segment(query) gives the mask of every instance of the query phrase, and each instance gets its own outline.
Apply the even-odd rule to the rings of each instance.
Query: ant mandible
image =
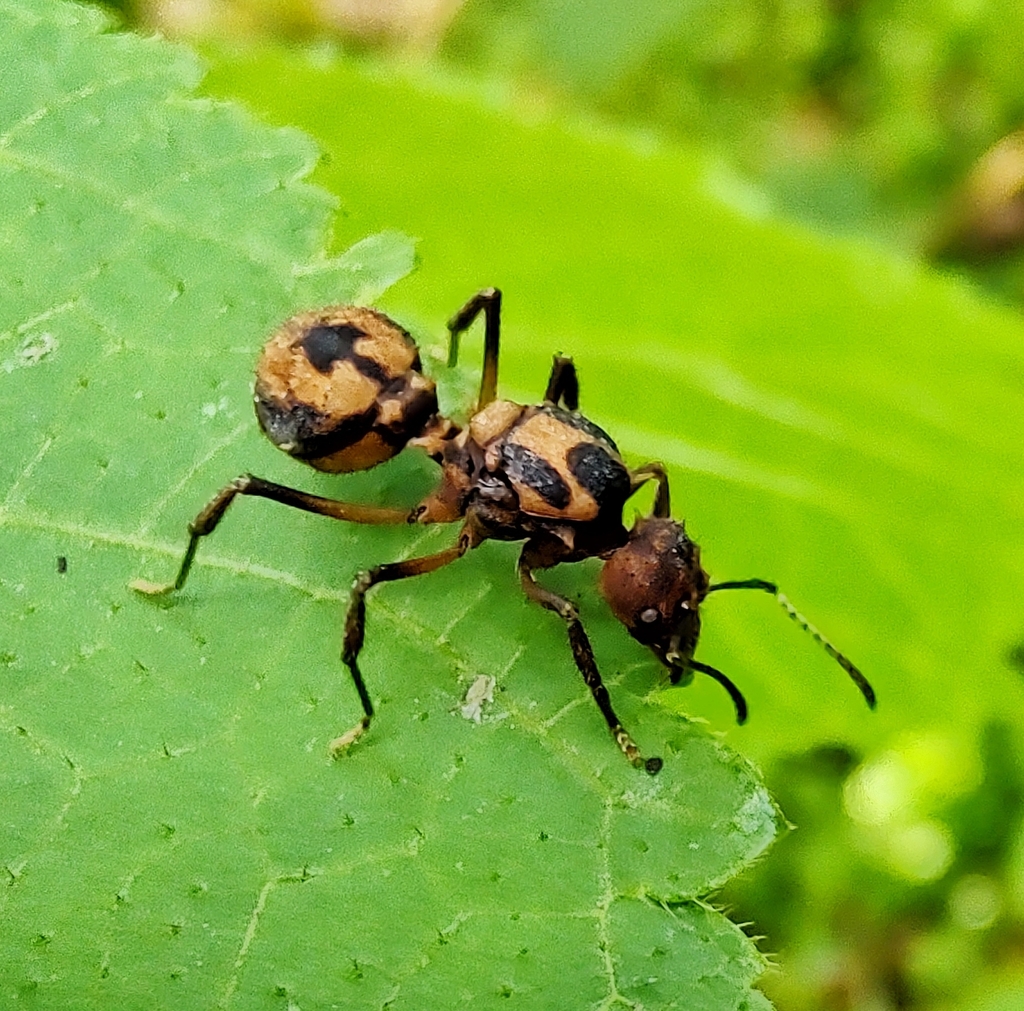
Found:
[[[374,567],[356,575],[345,619],[342,658],[351,675],[365,713],[356,725],[329,745],[334,756],[350,748],[368,728],[375,711],[357,661],[364,643],[366,593],[375,585],[436,571],[489,539],[525,542],[517,566],[525,596],[562,617],[577,666],[621,751],[632,764],[657,774],[663,760],[644,756],[613,710],[576,605],[537,583],[535,571],[592,557],[604,559],[599,585],[615,616],[668,667],[673,685],[703,672],[722,684],[733,699],[738,723],[746,721],[747,707],[742,693],[724,673],[693,658],[700,630],[699,606],[708,593],[726,589],[754,589],[771,593],[801,627],[810,633],[848,673],[873,708],[875,693],[859,670],[798,613],[773,583],[756,579],[712,584],[700,564],[699,549],[687,536],[682,524],[671,519],[668,477],[660,462],[628,469],[610,436],[578,412],[578,377],[572,359],[555,356],[542,404],[525,406],[497,398],[501,292],[491,287],[476,294],[449,320],[449,367],[457,363],[460,337],[483,312],[486,344],[478,399],[465,428],[440,414],[434,382],[423,374],[418,350],[409,333],[384,314],[366,307],[339,306],[298,314],[284,323],[266,343],[257,366],[254,396],[257,417],[266,435],[282,450],[324,472],[364,471],[394,456],[406,446],[420,446],[442,469],[439,487],[410,512],[319,497],[244,473],[222,489],[189,525],[190,539],[175,581],[164,586],[135,580],[133,589],[154,596],[180,590],[189,574],[200,539],[212,533],[237,495],[254,495],[331,518],[366,524],[463,523],[455,544],[437,553]],[[650,479],[658,482],[652,513],[627,532],[621,520],[626,501]]]

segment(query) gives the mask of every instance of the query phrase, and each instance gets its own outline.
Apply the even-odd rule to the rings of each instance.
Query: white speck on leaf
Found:
[[[55,337],[49,333],[28,336],[14,355],[3,361],[0,367],[8,374],[19,368],[34,366],[57,350],[59,344]]]
[[[771,825],[774,820],[774,813],[772,804],[767,792],[762,789],[757,789],[749,796],[735,816],[734,824],[744,836],[754,836],[764,831],[766,825]]]
[[[482,711],[485,704],[493,703],[494,691],[496,682],[494,677],[487,675],[481,675],[476,678],[467,691],[464,701],[461,707],[461,714],[466,719],[480,723],[482,718]]]
[[[217,416],[218,414],[227,412],[229,407],[229,401],[227,397],[221,397],[217,403],[207,403],[202,406],[201,411],[204,419],[211,419]]]

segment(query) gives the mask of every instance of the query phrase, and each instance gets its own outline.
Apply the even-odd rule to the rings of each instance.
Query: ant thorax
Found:
[[[581,415],[550,404],[526,406],[499,399],[472,416],[467,427],[446,440],[435,457],[442,466],[441,486],[413,512],[417,522],[444,522],[463,515],[483,539],[517,540],[538,537],[559,542],[560,547],[548,550],[553,562],[605,554],[623,544],[626,535],[621,523],[622,508],[632,491],[631,476],[609,435]]]

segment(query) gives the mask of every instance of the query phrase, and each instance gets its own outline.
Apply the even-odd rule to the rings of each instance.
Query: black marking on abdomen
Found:
[[[630,474],[620,460],[610,454],[606,448],[596,443],[583,442],[576,445],[567,453],[567,461],[570,471],[582,487],[588,491],[602,510],[606,507],[614,508],[626,502],[631,490]]]
[[[518,443],[506,442],[502,448],[502,460],[506,474],[515,483],[521,484],[535,491],[546,503],[557,509],[565,509],[571,501],[571,491],[557,470],[541,456]]]
[[[281,404],[274,400],[265,399],[257,395],[255,402],[256,413],[261,426],[272,442],[279,447],[292,447],[287,450],[295,459],[306,460],[319,459],[355,444],[372,428],[376,415],[375,406],[362,414],[344,417],[339,421],[321,413],[306,404]]]
[[[350,324],[312,326],[299,343],[311,365],[322,374],[329,376],[336,362],[348,360],[363,375],[382,384],[388,381],[389,377],[377,362],[356,353],[353,346],[356,341],[369,336],[366,332]]]
[[[300,345],[310,363],[320,372],[325,375],[330,373],[335,362],[342,360],[351,360],[353,356],[353,345],[356,340],[368,336],[365,332],[349,324],[323,325],[311,327],[300,341]]]

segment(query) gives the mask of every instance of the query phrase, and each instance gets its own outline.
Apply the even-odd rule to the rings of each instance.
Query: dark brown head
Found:
[[[397,454],[410,439],[420,435],[438,408],[434,383],[422,374],[418,349],[409,334],[394,321],[374,309],[352,306],[338,306],[299,314],[285,322],[266,343],[257,367],[255,390],[256,413],[265,433],[279,448],[321,470],[338,473],[367,469]]]
[[[699,606],[708,592],[709,580],[700,563],[699,547],[688,538],[682,524],[670,519],[651,517],[637,520],[625,545],[614,552],[605,562],[600,579],[600,587],[612,610],[634,638],[650,648],[672,672],[674,682],[687,675],[700,632]]]

